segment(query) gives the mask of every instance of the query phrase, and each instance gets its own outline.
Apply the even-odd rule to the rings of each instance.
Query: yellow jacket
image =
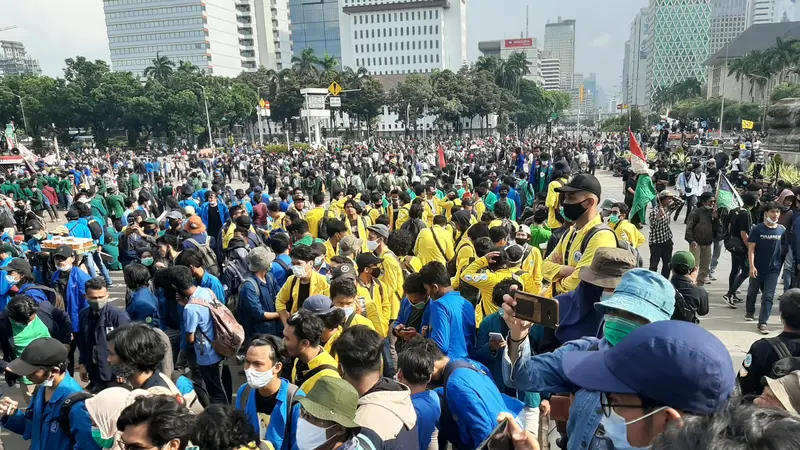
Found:
[[[313,370],[318,366],[327,365],[334,367],[334,369],[324,369],[315,374],[301,384],[299,384],[297,379],[298,371],[297,366],[299,359],[296,359],[292,370],[292,383],[298,385],[298,387],[306,393],[310,392],[313,388],[318,380],[326,376],[341,378],[336,368],[338,367],[338,362],[323,348],[319,354],[308,362],[308,371],[303,373],[307,373]]]
[[[295,300],[298,299],[300,284],[294,275],[290,275],[278,293],[276,299],[276,311],[279,312],[289,310],[290,315],[296,313],[300,307],[299,302]],[[310,280],[309,297],[318,294],[324,294],[329,288],[328,282],[326,277],[316,272],[313,272]],[[291,304],[291,308],[286,307]]]
[[[325,215],[325,206],[318,206],[307,212],[305,219],[309,226],[309,231],[314,238],[319,238],[319,225],[321,221]],[[328,210],[327,218],[336,218],[335,213],[332,208]]]
[[[367,248],[368,232],[367,227],[370,226],[370,221],[368,217],[360,216],[356,219],[357,221],[357,228],[358,234],[356,237],[362,240],[362,252],[369,252],[369,249]],[[352,235],[352,230],[351,226],[352,224],[349,219],[350,218],[344,217],[344,222],[347,228],[347,234]]]
[[[435,195],[432,199],[423,198],[423,220],[429,228],[433,226],[433,218],[435,215],[439,215],[443,213],[441,202]]]
[[[451,278],[451,285],[454,289],[459,290],[461,275],[464,269],[476,259],[474,244],[466,235],[458,245],[454,253],[454,256],[456,260],[456,272],[455,276]]]
[[[404,275],[398,257],[385,246],[384,249],[378,256],[383,259],[383,274],[379,279],[387,288],[390,292],[391,307],[388,316],[384,316],[387,320],[387,324],[397,318],[397,314],[399,313],[400,303],[403,297],[403,291]]]
[[[530,246],[530,255],[522,261],[521,268],[529,274],[531,275],[530,286],[526,284],[527,292],[539,295],[542,290],[543,282],[542,284],[543,278],[542,269],[543,265],[542,252],[537,248]]]
[[[383,320],[382,312],[380,306],[375,304],[370,294],[369,290],[357,283],[356,284],[358,296],[357,302],[361,303],[361,312],[351,325],[357,325],[367,321],[371,328],[377,331],[383,337],[385,337],[388,329],[388,321]],[[330,297],[330,288],[323,293],[323,295]]]
[[[451,233],[439,226],[434,226],[431,228],[425,228],[420,231],[416,242],[414,250],[415,255],[419,257],[423,266],[432,261],[437,261],[445,265],[454,255],[454,244]],[[441,247],[441,251],[437,245],[437,239]],[[434,239],[434,231],[436,234],[436,239]],[[444,251],[444,256],[441,252]]]
[[[462,199],[457,198],[453,200],[446,199],[440,202],[440,206],[444,211],[448,221],[452,220],[452,208],[455,206],[462,206]]]
[[[330,241],[330,239],[329,239],[324,242],[324,243],[326,250],[326,256],[325,258],[327,263],[329,264],[331,263],[331,259],[337,254],[337,250]]]
[[[568,229],[551,254],[543,262],[543,267],[542,271],[544,279],[550,280],[555,290],[553,296],[576,289],[580,281],[579,277],[580,269],[591,265],[596,249],[603,247],[616,247],[616,238],[609,232],[598,232],[587,245],[582,255],[580,251],[584,237],[589,230],[602,223],[602,218],[599,214],[580,230],[576,232],[574,225]],[[553,258],[561,258],[564,263],[576,269],[570,276],[563,278],[558,276],[562,264],[553,262]],[[571,246],[567,249],[567,244],[571,241]]]
[[[476,327],[479,327],[483,318],[497,311],[498,307],[493,303],[493,290],[495,285],[505,279],[515,277],[521,282],[523,291],[527,292],[531,292],[529,286],[534,286],[535,283],[531,274],[518,267],[514,268],[506,268],[495,271],[487,270],[488,264],[488,260],[484,257],[478,258],[465,268],[460,279],[465,282],[477,288],[481,291],[481,303],[476,309]]]
[[[473,203],[473,209],[476,211],[477,215],[477,220],[480,221],[486,209],[486,205],[482,199],[479,199]]]
[[[561,178],[550,182],[548,186],[548,191],[545,204],[548,209],[548,215],[547,224],[552,229],[560,228],[561,224],[556,218],[557,209],[560,207],[559,202],[559,193],[554,190],[562,186],[566,183],[566,178]]]
[[[375,330],[372,321],[361,315],[353,312],[354,316],[349,326],[353,326],[362,325],[374,330]],[[324,346],[325,352],[326,350],[330,355],[333,343],[337,340],[344,328],[343,326],[339,326],[337,330],[331,336],[328,341]],[[331,355],[334,359],[338,361],[338,356]]]
[[[409,220],[409,215],[410,203],[400,206],[396,223],[394,223],[394,229],[400,229],[404,223]]]
[[[618,224],[614,225],[609,222],[609,226],[615,233],[619,241],[623,241],[629,243],[633,248],[637,248],[646,242],[646,238],[637,227],[627,220],[621,220]]]
[[[370,309],[369,303],[371,301],[379,312],[380,317],[376,319],[381,326],[376,325],[375,328],[384,338],[388,332],[389,318],[391,314],[392,303],[391,300],[392,293],[385,284],[378,279],[374,279],[372,286],[365,286],[359,278],[357,285],[360,295],[364,296],[366,302],[368,318]]]

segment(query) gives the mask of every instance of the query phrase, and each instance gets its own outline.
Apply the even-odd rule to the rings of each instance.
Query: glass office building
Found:
[[[338,0],[290,0],[290,11],[291,33],[293,45],[293,54],[299,57],[304,49],[309,48],[313,49],[316,56],[321,58],[326,52],[341,62],[342,55],[339,22],[340,9]]]

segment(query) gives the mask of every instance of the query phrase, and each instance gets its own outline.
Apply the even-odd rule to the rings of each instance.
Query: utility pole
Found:
[[[259,144],[263,146],[263,126],[261,117],[260,106],[257,106],[257,114],[259,133]],[[260,95],[260,89],[270,87],[267,85],[261,86],[257,88],[258,105],[260,105],[261,98]]]
[[[725,49],[726,47],[725,60],[725,64],[723,73],[721,74],[722,78],[721,102],[719,132],[718,137],[720,141],[720,145],[722,145],[722,134],[724,114],[725,96],[725,87],[726,81],[728,74],[728,56],[730,43],[727,43]]]
[[[206,92],[204,87],[197,82],[192,82],[201,88],[203,96],[204,101],[205,111],[207,122],[207,129],[209,141],[209,148],[213,148],[214,146],[213,138],[211,130],[210,121],[210,117],[209,112]]]

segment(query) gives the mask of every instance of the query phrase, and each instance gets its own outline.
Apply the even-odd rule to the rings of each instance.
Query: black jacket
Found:
[[[747,355],[745,357],[737,377],[742,395],[746,395],[750,394],[759,395],[763,392],[763,386],[761,382],[762,377],[770,375],[773,365],[779,360],[779,356],[766,339],[762,338],[752,344]],[[785,332],[785,331],[777,336],[786,346],[791,354],[796,357],[800,355],[800,334]]]
[[[712,245],[714,241],[714,237],[720,235],[720,231],[721,223],[719,218],[712,218],[712,210],[700,207],[696,207],[689,215],[687,222],[685,236],[685,240],[690,243],[695,242],[701,246]]]
[[[57,339],[61,342],[68,345],[71,343],[72,329],[71,321],[69,315],[58,309],[48,302],[44,301],[39,303],[39,309],[37,312],[37,316],[44,324],[47,328],[51,337]],[[16,352],[13,331],[10,320],[6,312],[2,311],[0,314],[0,347],[3,352],[3,359],[0,363],[0,370],[4,371],[8,363],[16,358]]]
[[[686,308],[691,310],[691,312],[688,311],[684,314],[693,315],[692,320],[686,320],[695,323],[700,323],[696,316],[705,316],[709,311],[708,293],[703,287],[697,286],[686,276],[678,275],[673,275],[671,279],[672,284],[676,291],[681,294]],[[679,309],[680,305],[676,302],[673,320],[680,313]]]
[[[90,380],[94,381],[98,378],[106,383],[115,379],[108,362],[107,335],[117,327],[131,323],[129,317],[124,309],[108,304],[100,310],[97,318],[92,317],[93,311],[92,307],[85,308],[79,312],[79,331],[81,338],[79,344],[80,355],[79,362],[86,367],[89,374]]]

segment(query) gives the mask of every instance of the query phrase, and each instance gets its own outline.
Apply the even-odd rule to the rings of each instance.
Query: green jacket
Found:
[[[70,194],[71,192],[72,185],[69,179],[65,178],[58,182],[57,192],[60,194]]]
[[[130,177],[130,187],[132,190],[141,188],[141,182],[138,174],[134,173],[132,173]]]
[[[89,203],[92,211],[92,215],[102,220],[104,224],[108,214],[107,208],[104,201],[102,197],[95,196]]]
[[[115,194],[106,196],[106,201],[110,214],[112,218],[122,218],[125,208],[124,204],[125,202],[125,197],[120,194]]]

